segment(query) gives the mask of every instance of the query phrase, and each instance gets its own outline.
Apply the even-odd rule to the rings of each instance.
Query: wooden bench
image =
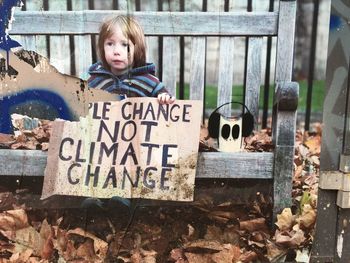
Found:
[[[225,178],[268,179],[273,180],[274,204],[274,215],[283,208],[291,205],[291,200],[296,117],[296,110],[298,102],[298,84],[291,81],[292,73],[296,4],[296,0],[279,0],[279,10],[275,12],[138,12],[131,13],[143,26],[146,36],[163,36],[163,81],[172,93],[176,95],[176,68],[178,59],[173,51],[178,45],[178,37],[183,36],[192,37],[191,55],[190,90],[190,99],[203,100],[205,88],[205,70],[206,38],[210,36],[216,36],[220,38],[218,89],[217,106],[232,100],[233,70],[235,63],[233,56],[235,37],[248,36],[248,52],[244,102],[258,121],[259,114],[259,94],[261,82],[261,60],[263,41],[263,37],[270,36],[277,36],[277,41],[275,75],[275,84],[272,123],[274,152],[249,152],[229,153],[207,152],[200,153],[198,163],[197,178]],[[106,16],[126,12],[116,11],[28,11],[24,12],[16,12],[12,30],[9,32],[13,35],[22,35],[26,45],[34,47],[38,35],[52,35],[57,36],[74,35],[81,54],[85,54],[86,58],[79,61],[76,65],[76,72],[86,70],[91,63],[91,36],[98,33],[98,29],[101,22]],[[42,176],[46,162],[46,153],[39,151],[20,151],[0,150],[0,175],[13,175]],[[229,114],[231,108],[223,108],[223,113]]]

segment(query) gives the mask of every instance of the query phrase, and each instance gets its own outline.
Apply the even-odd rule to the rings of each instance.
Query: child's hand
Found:
[[[175,101],[175,97],[171,96],[167,93],[162,93],[160,94],[159,94],[157,98],[160,104],[171,104]]]

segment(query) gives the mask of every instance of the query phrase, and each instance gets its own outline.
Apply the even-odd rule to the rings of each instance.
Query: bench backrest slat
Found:
[[[91,44],[91,36],[87,35],[82,35],[84,36],[74,36],[75,52],[74,50],[75,60],[75,67],[76,75],[81,77],[85,75],[87,71],[87,70],[92,63],[92,48],[90,42]]]
[[[190,88],[190,99],[199,100],[203,100],[204,96],[205,72],[206,47],[206,37],[192,37],[191,49],[190,70],[190,78],[189,82]]]
[[[62,35],[67,34],[98,34],[100,23],[109,16],[119,14],[128,14],[134,16],[140,23],[144,30],[146,35],[172,36],[177,35],[192,36],[190,35],[214,36],[237,35],[276,35],[278,14],[274,12],[256,12],[252,13],[244,12],[148,12],[138,12],[128,13],[121,11],[83,10],[85,11],[45,11],[45,13],[40,11],[27,11],[23,12],[19,11],[15,12],[15,20],[10,34],[58,34]]]
[[[70,72],[70,70],[71,66],[69,57],[71,56],[71,53],[69,48],[70,44],[69,40],[69,36],[50,36],[50,60],[60,72]]]
[[[248,41],[248,47],[247,66],[246,79],[245,100],[245,104],[248,108],[254,117],[257,122],[258,120],[259,107],[258,109],[259,102],[260,91],[261,77],[261,66],[262,46],[263,42],[261,37],[251,37]]]
[[[163,65],[162,69],[163,75],[163,82],[164,84],[172,95],[176,95],[177,70],[178,63],[179,43],[179,38],[177,37],[164,37],[163,40]]]
[[[276,68],[275,71],[275,82],[284,81],[291,81],[292,77],[293,61],[293,53],[294,41],[295,23],[296,1],[280,1],[279,25],[278,29],[277,46]],[[284,43],[282,45],[278,43]]]
[[[217,107],[225,103],[232,101],[233,72],[234,62],[234,39],[230,37],[220,37],[219,55],[218,82],[218,86]],[[221,113],[226,116],[231,116],[231,105],[227,105],[220,109]]]
[[[29,50],[38,50],[37,44],[37,40],[39,36],[29,35],[27,36],[20,36],[20,43],[24,49]]]

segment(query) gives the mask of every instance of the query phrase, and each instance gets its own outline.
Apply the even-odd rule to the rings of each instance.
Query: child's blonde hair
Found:
[[[112,27],[119,26],[123,33],[126,38],[127,38],[135,45],[134,50],[134,62],[133,67],[138,67],[146,65],[146,49],[145,38],[144,33],[142,28],[137,21],[133,18],[129,16],[123,15],[119,15],[108,19],[101,25],[100,30],[98,42],[98,54],[105,68],[110,69],[110,68],[105,58],[104,43],[107,38],[111,37],[114,31]]]

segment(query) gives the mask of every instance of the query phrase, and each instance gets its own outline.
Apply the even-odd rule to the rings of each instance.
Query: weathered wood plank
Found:
[[[281,212],[283,208],[290,207],[292,203],[292,183],[293,169],[294,145],[290,146],[276,146],[274,154],[275,154],[274,164],[273,197],[273,203],[274,201],[273,210],[273,217],[275,221],[277,214]]]
[[[28,50],[37,51],[37,37],[39,36],[33,36],[35,35],[29,36],[30,35],[26,36],[22,35],[23,36],[15,36],[17,37],[13,39],[19,40],[18,41],[21,45],[24,48],[22,49]]]
[[[278,14],[273,12],[256,12],[252,13],[242,12],[232,12],[228,13],[220,12],[134,12],[129,14],[133,16],[138,20],[145,31],[145,35],[189,35],[195,35],[199,36],[207,35],[216,36],[239,35],[276,35]],[[47,12],[43,11],[16,11],[14,17],[13,27],[10,34],[97,34],[100,24],[106,16],[120,14],[128,14],[126,11],[121,11],[83,10],[85,11],[68,11],[66,12],[52,11]]]
[[[343,175],[341,172],[337,171],[320,171],[319,184],[319,188],[323,189],[332,190],[337,190],[341,189],[342,184],[343,180]]]
[[[327,190],[338,190],[343,191],[350,192],[350,175],[349,173],[345,173],[338,171],[321,171],[320,174],[319,184],[319,188]]]
[[[122,0],[118,0],[118,6],[119,10],[135,10],[134,4],[133,2],[135,1]]]
[[[221,37],[220,40],[219,63],[218,89],[217,106],[220,106],[225,103],[232,101],[233,72],[234,60],[234,39],[227,37]],[[231,106],[230,104],[220,109],[221,113],[226,116],[231,116]]]
[[[69,74],[71,73],[71,56],[70,45],[68,36],[50,36],[50,64],[54,66],[56,69],[62,73]],[[65,1],[55,0],[50,2],[49,9],[56,10],[65,10],[67,7]],[[47,24],[41,24],[46,25]]]
[[[0,150],[0,175],[35,176],[43,176],[47,160],[47,153],[42,151],[30,150]]]
[[[19,42],[23,47],[26,50],[31,50],[35,51],[41,55],[45,57],[47,57],[47,48],[46,37],[44,36],[34,36],[36,37],[30,36],[21,36],[19,40]],[[26,1],[26,7],[28,11],[38,11],[43,9],[43,0],[32,0],[30,1]]]
[[[162,54],[159,54],[159,37],[149,36],[150,37],[146,37],[146,41],[147,45],[146,44],[147,50],[147,62],[151,62],[155,64],[156,66],[157,73],[160,71],[159,58]],[[158,8],[158,1],[140,1],[141,9],[143,12],[146,11],[156,11]]]
[[[163,68],[162,66],[163,77],[162,81],[169,92],[174,96],[176,95],[176,91],[177,73],[178,65],[179,57],[178,59],[179,49],[179,41],[178,37],[164,37],[163,40]]]
[[[211,153],[203,152],[199,154],[196,178],[250,178],[271,179],[272,177],[273,161],[273,153],[249,153],[245,152],[239,153]],[[2,161],[0,164],[0,175],[8,175],[43,176],[47,160],[47,152],[31,150],[0,150],[0,158]]]
[[[295,33],[296,5],[296,1],[280,1],[279,14],[277,46],[276,68],[275,71],[275,82],[284,81],[291,81],[292,75],[293,65],[294,39]]]
[[[251,37],[248,41],[248,51],[247,64],[246,81],[245,100],[245,104],[252,114],[257,124],[259,117],[259,98],[260,94],[261,74],[261,67],[262,45],[262,37]]]
[[[205,67],[206,39],[205,37],[193,37],[192,40],[191,52],[190,69],[190,99],[195,100],[203,100],[204,96],[205,71]]]
[[[273,220],[276,220],[277,214],[281,212],[282,209],[291,205],[292,201],[292,183],[293,169],[295,141],[296,125],[296,110],[291,111],[275,111],[275,115],[273,116],[275,120],[273,128],[276,132],[274,141],[275,145],[274,157],[273,184],[274,207],[273,208]]]
[[[350,209],[338,209],[339,213],[337,217],[335,214],[331,214],[334,216],[329,216],[327,219],[330,217],[336,218],[338,219],[337,226],[337,231],[336,235],[337,241],[336,247],[335,256],[332,261],[335,262],[349,262],[350,258],[350,232],[348,228],[348,224],[350,217]],[[350,195],[348,195],[348,208],[350,208]]]
[[[196,178],[251,178],[268,179],[272,179],[273,161],[273,153],[266,152],[262,153],[249,153],[245,152],[235,153],[214,153],[200,153],[198,159],[198,165],[197,169]]]
[[[83,35],[85,36],[74,36],[75,48],[74,52],[75,58],[75,66],[76,76],[81,78],[85,78],[84,77],[88,71],[89,66],[92,64],[92,49],[90,44],[91,42],[91,36],[87,35]]]
[[[281,81],[275,83],[275,89],[273,110],[272,127],[272,140],[274,144],[285,145],[294,145],[295,138],[291,133],[295,134],[295,128],[288,130],[289,128],[296,125],[295,113],[298,105],[299,93],[299,84],[295,82],[287,81]],[[282,133],[287,133],[281,135],[281,126],[285,129]],[[288,140],[288,142],[285,141]]]
[[[344,209],[349,208],[350,208],[350,192],[348,191],[343,191],[339,190],[337,193],[337,206],[338,206]]]
[[[92,55],[91,40],[91,36],[87,35],[82,35],[84,36],[74,36],[74,47],[75,69],[75,75],[78,77],[83,78],[87,76],[88,67],[92,64]],[[75,10],[87,10],[88,8],[88,1],[74,0],[72,2],[72,9]]]
[[[275,119],[275,124],[273,127],[276,133],[274,143],[275,145],[288,146],[294,146],[295,142],[295,138],[294,137],[296,133],[296,111],[278,111],[274,117]]]

